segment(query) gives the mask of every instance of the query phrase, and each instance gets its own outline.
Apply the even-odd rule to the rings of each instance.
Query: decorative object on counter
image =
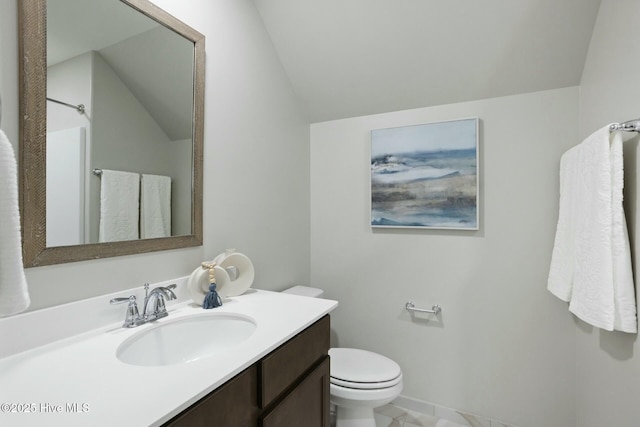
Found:
[[[23,267],[22,249],[20,229],[20,215],[18,205],[17,165],[13,148],[4,132],[0,130],[0,204],[1,208],[0,213],[0,316],[6,316],[16,314],[27,309],[30,304],[30,299]]]
[[[231,267],[226,267],[225,269],[227,272],[231,281],[233,281],[237,279],[238,271],[237,267],[233,266],[229,266]]]
[[[212,262],[217,264],[220,265],[223,260],[230,255],[236,252],[236,248],[226,248],[224,252],[219,254],[214,258]]]
[[[210,282],[209,273],[209,269],[204,268],[200,264],[192,273],[187,281],[187,287],[195,304],[202,306],[205,298],[209,291]],[[227,271],[218,265],[214,265],[213,269],[215,273],[216,291],[223,301],[227,296],[225,292],[226,287],[230,281]]]
[[[225,252],[215,257],[213,261],[206,261],[205,263],[214,264],[216,291],[223,302],[225,298],[241,295],[251,287],[255,274],[253,265],[246,255],[236,252],[235,249],[227,249]],[[195,304],[202,306],[209,289],[210,284],[208,270],[199,265],[192,273],[187,282],[187,287]]]
[[[218,307],[223,304],[221,299],[216,289],[215,269],[216,263],[215,262],[211,263],[202,263],[202,268],[208,270],[209,284],[209,291],[205,297],[202,305],[203,309],[210,309]]]
[[[223,297],[239,296],[251,288],[255,275],[254,267],[250,259],[245,255],[236,251],[235,249],[231,248],[215,257],[213,261],[215,263],[225,271],[227,277],[229,277],[229,282],[224,286]]]

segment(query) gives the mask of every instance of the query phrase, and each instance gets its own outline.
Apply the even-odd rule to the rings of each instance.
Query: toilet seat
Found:
[[[342,387],[353,389],[368,390],[383,389],[393,387],[402,382],[402,373],[398,364],[392,360],[384,356],[366,350],[347,348],[333,348],[328,351],[331,358],[330,379],[331,384]]]
[[[355,382],[346,381],[331,377],[330,379],[330,383],[337,386],[349,388],[353,389],[368,390],[389,388],[394,386],[402,382],[402,375],[399,375],[398,377],[392,380],[384,382],[373,382],[369,383]]]

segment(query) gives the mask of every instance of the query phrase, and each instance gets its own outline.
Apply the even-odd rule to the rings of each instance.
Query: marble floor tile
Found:
[[[515,427],[504,423],[458,412],[450,409],[436,407],[436,415],[421,414],[421,413],[391,404],[374,409],[374,415],[376,423],[376,427]],[[331,427],[335,427],[335,410],[332,406],[330,422]]]
[[[472,415],[456,411],[452,409],[441,407],[436,407],[435,411],[435,415],[440,418],[451,420],[455,420],[455,422],[463,426],[474,427],[490,427],[490,421],[486,419]]]
[[[376,427],[464,427],[463,425],[450,421],[426,414],[422,414],[389,404],[375,410]]]
[[[376,409],[375,412],[386,416],[390,418],[396,418],[401,416],[405,416],[409,411],[403,408],[390,404],[388,404]]]

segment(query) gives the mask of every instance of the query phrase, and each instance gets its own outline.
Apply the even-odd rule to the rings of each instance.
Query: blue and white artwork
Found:
[[[373,130],[371,134],[371,226],[376,227],[398,227],[478,230],[478,118],[442,122],[403,127]]]

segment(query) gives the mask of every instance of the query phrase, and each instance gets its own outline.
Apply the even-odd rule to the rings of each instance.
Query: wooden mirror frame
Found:
[[[46,0],[18,1],[19,55],[19,110],[20,114],[19,133],[19,193],[23,246],[23,261],[25,267],[32,267],[189,247],[202,245],[203,133],[204,101],[205,41],[204,36],[147,0],[118,0],[156,21],[194,43],[194,86],[193,109],[193,150],[191,235],[161,238],[55,247],[46,247],[46,122],[47,118],[46,95],[47,78],[46,47]]]

